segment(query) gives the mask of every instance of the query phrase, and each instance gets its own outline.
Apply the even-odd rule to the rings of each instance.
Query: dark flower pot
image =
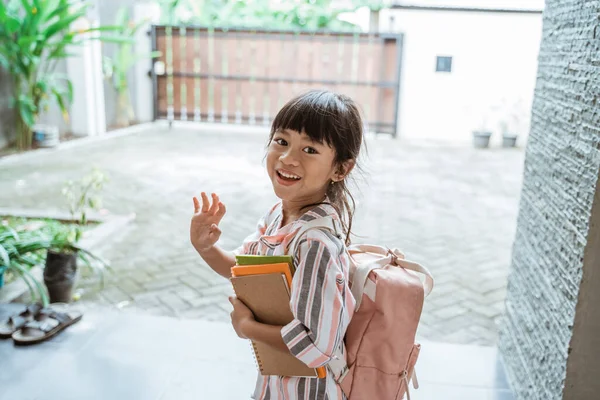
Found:
[[[49,293],[49,299],[51,303],[60,302],[65,303],[69,303],[72,299],[73,288],[76,280],[77,264],[77,253],[60,253],[49,250],[47,253],[46,262],[44,270],[44,281]]]

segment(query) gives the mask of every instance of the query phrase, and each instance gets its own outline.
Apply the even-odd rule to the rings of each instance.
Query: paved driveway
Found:
[[[55,209],[62,207],[61,186],[65,180],[78,178],[95,165],[110,175],[111,180],[105,191],[104,206],[114,213],[136,212],[136,222],[99,250],[111,261],[116,272],[106,289],[98,293],[87,287],[82,300],[90,304],[111,305],[145,313],[227,321],[229,310],[227,296],[230,292],[228,282],[215,275],[192,250],[188,237],[188,224],[192,209],[192,196],[203,190],[218,192],[229,210],[222,223],[222,245],[233,249],[253,230],[258,219],[275,200],[262,163],[266,136],[255,133],[215,132],[186,128],[168,128],[157,125],[138,133],[69,147],[56,151],[29,154],[22,158],[0,160],[0,204],[4,207],[25,207]],[[499,149],[478,151],[471,148],[409,143],[381,137],[368,140],[368,157],[364,160],[365,174],[359,181],[358,208],[355,224],[356,242],[370,242],[402,248],[409,258],[417,260],[429,267],[436,279],[436,287],[425,306],[420,333],[426,339],[459,343],[494,344],[496,339],[496,321],[501,314],[516,222],[524,151]]]

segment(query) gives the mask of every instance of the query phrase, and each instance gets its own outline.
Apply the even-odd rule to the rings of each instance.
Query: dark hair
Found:
[[[323,90],[312,90],[293,99],[286,103],[278,113],[273,121],[269,138],[269,144],[277,131],[288,129],[304,133],[315,141],[327,144],[335,150],[334,165],[341,166],[343,162],[350,160],[357,162],[363,141],[363,125],[359,110],[354,101],[347,96]],[[343,180],[329,185],[327,191],[331,204],[336,210],[340,217],[345,235],[345,243],[349,246],[353,218],[355,210],[355,201],[348,187],[347,176]],[[311,207],[321,203],[304,206]],[[355,169],[360,167],[355,165]]]

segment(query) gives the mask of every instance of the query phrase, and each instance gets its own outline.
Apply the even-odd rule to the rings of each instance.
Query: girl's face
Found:
[[[326,193],[328,186],[332,180],[340,180],[343,176],[336,173],[336,169],[334,164],[335,150],[324,143],[314,142],[303,132],[302,133],[289,129],[276,131],[267,150],[267,170],[277,197],[285,201],[310,204],[314,202],[322,201]]]

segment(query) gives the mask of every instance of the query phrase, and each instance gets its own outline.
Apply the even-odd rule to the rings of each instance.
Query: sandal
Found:
[[[6,339],[11,338],[12,334],[17,331],[21,328],[28,322],[32,320],[40,311],[43,307],[41,303],[35,303],[29,305],[23,311],[18,314],[11,316],[5,321],[0,324],[0,339]]]
[[[64,312],[60,312],[52,308],[43,308],[36,316],[33,320],[26,322],[24,326],[19,330],[12,334],[12,338],[15,344],[20,345],[24,345],[37,344],[53,337],[68,327],[81,320],[83,315],[80,311],[68,310]]]

